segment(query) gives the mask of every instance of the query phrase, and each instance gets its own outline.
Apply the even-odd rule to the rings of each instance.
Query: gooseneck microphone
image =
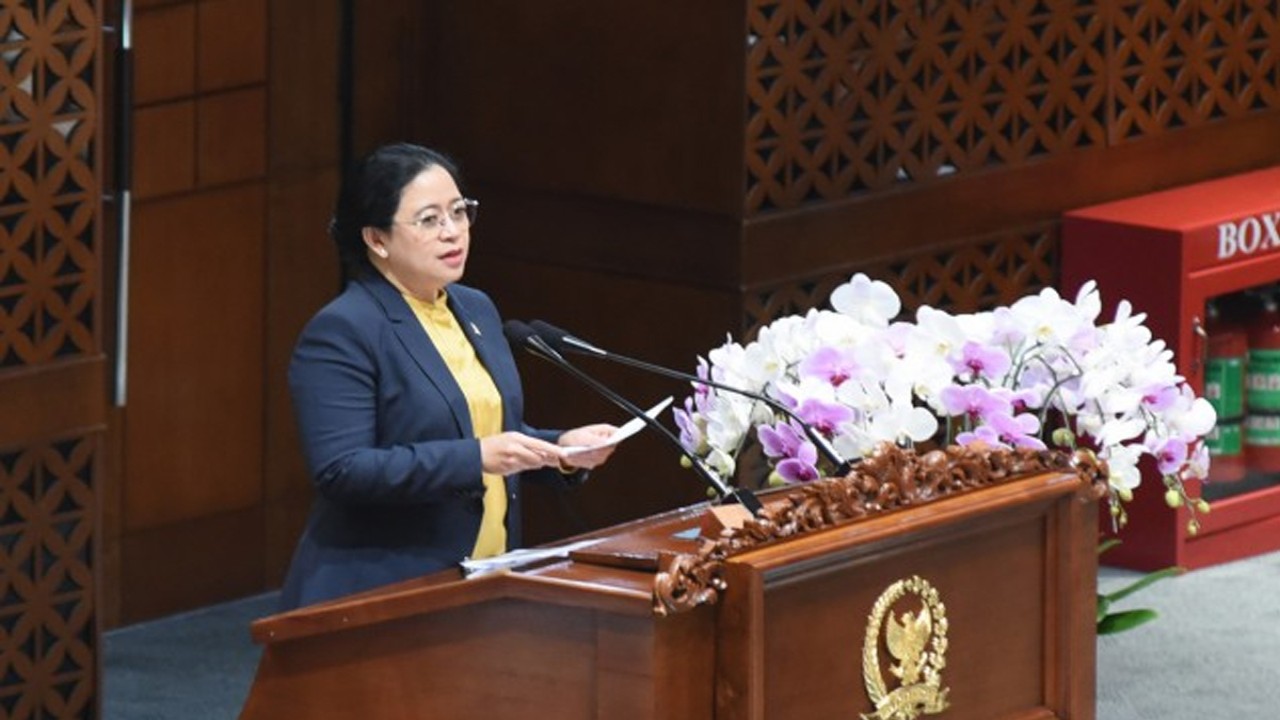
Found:
[[[522,348],[562,369],[634,417],[639,419],[677,447],[680,453],[691,462],[691,466],[703,481],[714,490],[723,502],[736,502],[756,516],[762,509],[762,503],[749,489],[731,487],[698,457],[688,451],[671,431],[651,417],[640,408],[569,362],[526,323],[510,319],[504,325],[504,334],[511,346]]]
[[[759,393],[723,384],[715,381],[607,351],[575,336],[562,329],[540,320],[533,320],[529,325],[545,343],[558,352],[572,352],[609,360],[672,378],[714,388],[747,397],[764,403],[774,410],[797,422],[803,429],[808,438],[825,458],[835,466],[834,476],[843,477],[850,472],[854,463],[842,457],[822,434],[784,405],[775,399]]]

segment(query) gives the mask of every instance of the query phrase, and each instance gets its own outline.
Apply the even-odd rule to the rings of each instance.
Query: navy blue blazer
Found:
[[[305,458],[316,492],[308,522],[298,545],[282,592],[281,607],[286,610],[455,566],[474,548],[483,510],[481,456],[464,395],[424,329],[396,288],[377,274],[349,281],[343,293],[320,311],[302,331],[289,367],[289,382]],[[483,292],[456,284],[448,288],[449,305],[502,396],[504,430],[518,430],[554,443],[559,432],[533,430],[523,423],[523,399],[519,377],[494,304]],[[506,477],[508,547],[517,547],[520,541],[520,477]],[[555,470],[544,474],[568,482]]]

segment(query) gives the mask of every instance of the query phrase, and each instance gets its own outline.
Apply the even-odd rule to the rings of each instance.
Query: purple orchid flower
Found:
[[[776,468],[778,475],[788,482],[805,482],[817,479],[820,475],[817,469],[818,454],[814,445],[805,438],[802,428],[794,422],[786,422],[772,427],[765,425],[759,426],[757,433],[766,456],[775,459],[781,459]]]
[[[1023,414],[1015,416],[1006,414],[994,414],[986,418],[986,423],[971,432],[960,433],[955,440],[960,444],[966,445],[976,441],[981,441],[991,445],[1006,447],[1022,447],[1039,450],[1046,450],[1046,445],[1033,434],[1039,431],[1039,420],[1032,414]]]
[[[788,482],[796,483],[803,482],[810,482],[818,479],[820,475],[816,467],[816,450],[814,450],[814,458],[812,462],[801,458],[791,458],[780,462],[776,468],[778,475]],[[813,448],[812,444],[806,447]]]
[[[683,409],[673,408],[673,415],[679,430],[679,439],[682,446],[692,452],[696,452],[702,444],[703,438],[702,433],[693,417],[693,398],[686,398]]]
[[[981,425],[973,430],[959,433],[955,438],[955,442],[960,445],[967,445],[978,442],[993,446],[1005,447],[1004,443],[1000,441],[998,433],[992,428],[986,425]]]
[[[839,387],[842,383],[858,374],[860,368],[852,352],[831,347],[822,347],[804,360],[799,366],[799,370],[802,377],[810,377],[823,379],[835,387]]]
[[[829,438],[834,436],[838,427],[842,424],[853,421],[856,416],[853,409],[841,404],[823,402],[812,397],[801,402],[795,410],[796,415],[825,436]]]
[[[714,388],[704,383],[691,382],[693,389],[694,408],[699,414],[710,415],[716,398]],[[715,377],[720,374],[719,369],[711,367],[705,358],[699,357],[695,375],[702,380],[713,380],[719,382]]]
[[[1187,442],[1174,438],[1166,438],[1147,444],[1156,460],[1160,474],[1170,475],[1179,471],[1187,461],[1188,455]]]
[[[1141,403],[1153,412],[1161,412],[1173,406],[1179,398],[1179,392],[1176,384],[1156,383],[1147,386],[1141,389],[1142,398]]]
[[[960,359],[951,358],[949,361],[957,374],[962,375],[967,374],[969,378],[976,379],[980,377],[993,380],[998,378],[1008,371],[1011,365],[1011,361],[1008,355],[1004,350],[997,347],[989,347],[973,341],[966,341],[962,348]]]
[[[980,385],[950,385],[941,390],[939,397],[945,411],[950,416],[964,416],[973,421],[981,421],[992,415],[1011,414],[1012,407],[1009,401],[998,394]]]
[[[773,427],[766,425],[759,425],[757,434],[767,458],[789,458],[798,456],[800,447],[806,442],[801,428],[793,422],[780,423]]]
[[[1043,402],[1043,389],[1039,388],[1024,388],[1006,392],[1002,395],[1008,399],[1012,407],[1012,414],[1020,414],[1030,409],[1040,407]]]

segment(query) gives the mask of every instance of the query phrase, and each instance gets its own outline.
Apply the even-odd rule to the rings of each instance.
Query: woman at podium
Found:
[[[316,493],[282,592],[282,609],[291,609],[455,566],[464,559],[496,555],[520,544],[520,479],[540,475],[549,482],[575,483],[608,458],[612,447],[566,454],[565,446],[595,446],[615,430],[609,424],[588,425],[564,432],[534,429],[524,424],[521,384],[495,305],[483,292],[461,284],[479,203],[461,192],[456,168],[443,154],[415,145],[397,144],[381,147],[362,160],[342,188],[330,228],[347,281],[341,294],[316,314],[301,333],[289,366],[289,383],[306,462]]]

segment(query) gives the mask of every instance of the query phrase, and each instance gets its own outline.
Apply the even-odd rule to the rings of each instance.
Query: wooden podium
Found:
[[[864,718],[907,720],[916,714],[893,715],[875,705],[901,684],[890,665],[916,680],[932,675],[948,720],[1093,719],[1095,710],[1096,505],[1090,483],[1077,473],[1056,471],[1025,476],[853,520],[828,524],[832,511],[795,488],[765,496],[767,510],[795,505],[789,538],[756,542],[741,530],[744,548],[710,564],[698,561],[699,540],[692,539],[706,506],[690,507],[601,531],[598,544],[534,566],[464,579],[459,572],[442,573],[257,621],[251,631],[265,651],[241,719],[517,718],[678,720]],[[885,638],[920,621],[927,606],[929,632],[917,635],[915,656]],[[655,579],[670,592],[673,579],[687,608],[658,607]]]

